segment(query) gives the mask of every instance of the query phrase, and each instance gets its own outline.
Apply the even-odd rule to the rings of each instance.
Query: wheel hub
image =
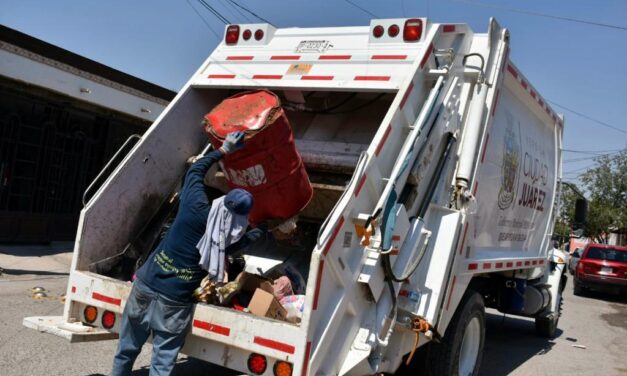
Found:
[[[459,362],[459,376],[468,376],[473,374],[479,353],[479,349],[481,341],[481,325],[478,317],[473,317],[466,327],[464,334],[460,351]]]

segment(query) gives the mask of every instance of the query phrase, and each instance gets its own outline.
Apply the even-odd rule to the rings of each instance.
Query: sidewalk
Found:
[[[53,279],[68,276],[72,259],[73,242],[54,242],[47,245],[6,245],[0,244],[0,281],[9,280],[14,281],[37,280]]]

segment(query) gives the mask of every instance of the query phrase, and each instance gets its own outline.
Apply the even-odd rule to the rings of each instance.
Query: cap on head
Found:
[[[224,202],[226,207],[234,212],[239,215],[248,215],[253,207],[253,198],[251,194],[247,191],[243,189],[237,188],[228,192],[225,197]]]

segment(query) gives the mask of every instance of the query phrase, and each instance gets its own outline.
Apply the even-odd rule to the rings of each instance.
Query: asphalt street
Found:
[[[8,376],[19,375],[105,375],[109,372],[116,345],[116,340],[71,344],[63,339],[22,327],[22,319],[26,316],[61,315],[64,308],[60,298],[65,291],[71,256],[71,244],[55,244],[51,246],[9,247],[0,245],[0,266],[4,271],[0,278],[0,374]],[[535,336],[533,321],[489,311],[487,317],[486,343],[481,375],[570,375],[627,375],[627,298],[600,294],[590,294],[584,297],[572,296],[572,286],[570,277],[565,293],[564,311],[559,326],[558,336],[552,341]],[[225,375],[230,373],[218,367],[181,355],[174,371],[176,375]],[[147,344],[136,363],[134,375],[148,375],[151,348]],[[30,289],[36,286],[45,287],[48,297],[34,300]]]

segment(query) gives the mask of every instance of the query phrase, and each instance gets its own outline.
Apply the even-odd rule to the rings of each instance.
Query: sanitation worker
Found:
[[[172,371],[178,353],[182,347],[189,329],[193,312],[192,293],[207,274],[219,282],[223,282],[225,255],[229,251],[241,248],[260,238],[264,232],[258,228],[245,233],[248,226],[248,216],[253,204],[252,194],[242,189],[235,189],[210,203],[203,180],[210,167],[224,156],[244,146],[244,133],[234,132],[227,135],[222,147],[194,161],[186,175],[181,193],[179,210],[170,230],[138,271],[123,313],[118,346],[113,365],[112,375],[130,375],[133,364],[143,345],[151,334],[153,346],[150,375],[169,375]]]

